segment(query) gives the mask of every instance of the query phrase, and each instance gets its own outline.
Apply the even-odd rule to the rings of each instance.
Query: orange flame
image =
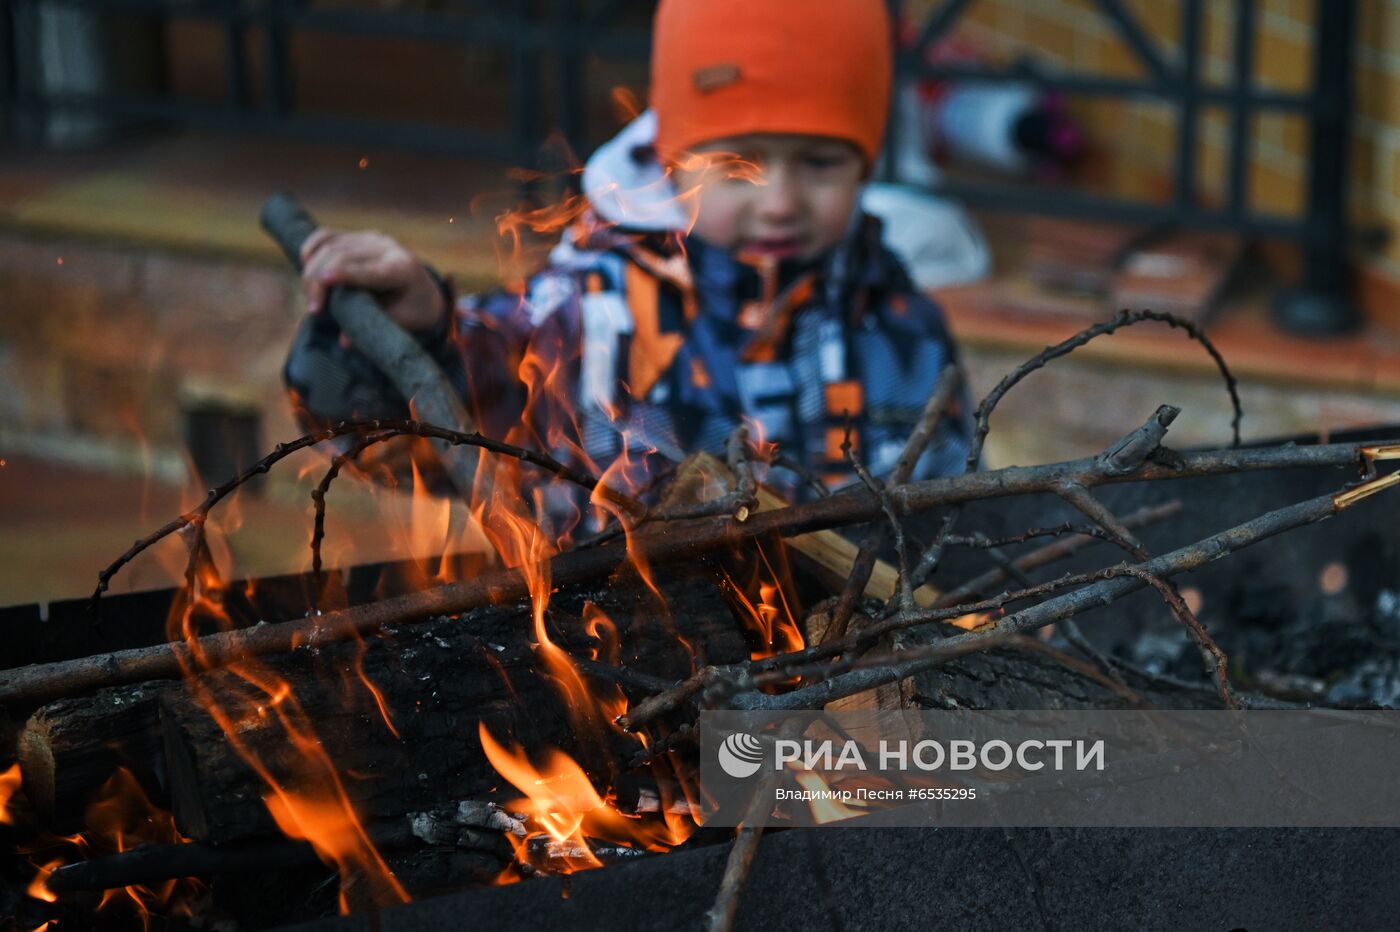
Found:
[[[683,842],[696,828],[690,819],[669,817],[661,819],[624,815],[611,800],[604,800],[577,762],[559,750],[547,750],[540,766],[535,765],[519,746],[506,747],[496,740],[483,723],[478,726],[482,746],[492,766],[526,798],[507,807],[527,814],[527,825],[534,827],[523,839],[508,835],[518,861],[555,873],[568,873],[603,865],[590,846],[590,838],[661,852]],[[540,864],[539,849],[530,840],[544,836],[550,841],[544,847],[547,863]]]
[[[22,780],[20,765],[16,763],[0,774],[0,824],[15,824],[15,819],[10,810],[10,801],[21,788]]]
[[[758,599],[756,604],[735,581],[726,573],[723,579],[736,607],[759,644],[751,653],[751,659],[758,660],[778,654],[800,651],[805,648],[805,638],[782,581],[762,547],[757,547],[763,571],[759,574],[757,583]]]
[[[996,616],[992,613],[986,612],[978,612],[957,617],[948,622],[952,625],[967,630],[974,630],[990,624],[994,621]]]
[[[280,829],[290,836],[310,843],[324,862],[337,868],[341,878],[340,908],[349,912],[346,884],[359,880],[379,906],[409,901],[409,897],[375,847],[354,810],[337,769],[288,681],[251,656],[223,669],[231,676],[203,676],[215,666],[198,643],[199,619],[225,629],[233,624],[222,606],[222,590],[216,581],[197,576],[193,599],[171,612],[172,639],[183,639],[190,649],[188,659],[182,655],[187,684],[234,750],[266,785],[265,803]],[[245,738],[247,724],[256,721],[280,729],[286,743],[295,750],[288,773],[274,773]]]
[[[122,853],[142,845],[176,844],[189,841],[176,830],[172,814],[153,805],[130,770],[121,767],[99,789],[85,811],[85,830],[79,835],[58,837],[43,835],[40,848],[31,850],[71,849],[69,853],[35,862],[36,874],[26,891],[30,897],[51,903],[59,899],[46,885],[53,872],[65,864]],[[189,902],[204,889],[204,884],[196,879],[174,879],[153,886],[135,885],[105,891],[96,907],[99,912],[114,906],[125,906],[137,912],[144,930],[149,928],[154,913],[170,916],[190,916]]]
[[[53,903],[57,902],[57,896],[47,888],[47,880],[57,868],[65,864],[65,860],[61,857],[47,862],[39,867],[35,876],[26,889],[26,894],[31,898],[46,902]]]

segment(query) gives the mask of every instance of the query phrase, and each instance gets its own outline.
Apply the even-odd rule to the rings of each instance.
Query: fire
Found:
[[[172,640],[183,640],[191,649],[184,671],[188,685],[233,748],[266,785],[265,805],[283,833],[310,843],[324,862],[337,868],[342,880],[340,903],[342,912],[350,911],[345,889],[352,880],[362,884],[377,905],[385,906],[411,899],[384,861],[355,812],[335,764],[327,752],[291,684],[257,658],[246,658],[223,669],[232,676],[204,676],[214,665],[198,647],[199,619],[223,629],[233,625],[222,605],[222,589],[216,580],[197,574],[188,604],[175,606],[170,620]],[[280,729],[287,745],[296,751],[289,773],[274,773],[245,739],[244,725],[253,720]],[[383,697],[372,689],[377,702]]]
[[[578,763],[558,749],[545,752],[541,766],[536,766],[521,747],[507,747],[496,740],[483,723],[478,726],[482,747],[493,767],[526,798],[507,807],[525,812],[533,829],[522,840],[508,835],[519,863],[535,865],[552,872],[565,873],[602,866],[589,843],[592,839],[655,851],[665,851],[684,841],[694,830],[695,824],[687,818],[651,818],[625,815],[611,801],[603,798]],[[530,839],[548,837],[544,852],[549,857],[547,863],[538,866],[540,850]]]
[[[38,867],[36,875],[26,889],[26,894],[30,897],[45,902],[53,903],[57,902],[58,897],[47,888],[47,880],[57,868],[62,866],[67,862],[61,857],[49,861]]]
[[[85,811],[85,829],[81,834],[72,836],[52,836],[41,833],[38,843],[28,848],[37,872],[26,890],[28,897],[55,904],[59,897],[47,887],[49,879],[58,868],[78,861],[111,856],[145,845],[175,844],[189,842],[176,829],[172,815],[152,803],[132,773],[121,767],[99,789]],[[191,914],[189,904],[206,886],[196,879],[176,879],[151,886],[135,885],[105,891],[96,907],[98,913],[114,907],[124,907],[133,911],[140,917],[143,929],[149,929],[153,915],[186,916]],[[64,853],[51,855],[57,849]]]
[[[602,478],[602,487],[584,503],[575,490],[509,458],[482,453],[467,506],[432,494],[433,468],[427,442],[407,438],[376,446],[346,470],[382,474],[380,487],[399,493],[394,474],[406,475],[404,494],[382,494],[399,508],[382,523],[400,553],[418,562],[408,586],[422,588],[463,573],[448,558],[455,548],[478,551],[483,543],[524,577],[530,597],[533,647],[539,668],[557,685],[582,751],[579,759],[612,761],[623,741],[642,749],[644,737],[621,734],[615,721],[628,710],[621,687],[586,680],[576,661],[551,633],[548,609],[553,586],[549,560],[572,545],[574,532],[590,518],[599,528],[608,518],[622,522],[633,569],[656,597],[658,615],[668,610],[651,569],[634,546],[630,515],[608,490],[635,496],[648,482],[648,459],[655,451],[624,436],[620,454],[603,471],[583,450],[575,402],[576,363],[563,348],[538,341],[517,360],[517,375],[526,389],[526,407],[505,442],[548,452]],[[238,569],[227,537],[243,524],[237,494],[219,512],[185,534],[184,553],[166,552],[171,569],[187,586],[167,620],[169,638],[190,648],[179,655],[187,685],[232,748],[263,782],[266,808],[284,835],[308,842],[342,876],[341,910],[348,913],[347,887],[357,882],[380,907],[409,900],[409,895],[380,855],[293,684],[254,656],[231,664],[206,654],[199,637],[249,622],[232,616],[223,599]],[[519,791],[533,833],[515,844],[517,862],[559,872],[601,866],[592,846],[598,841],[652,851],[667,851],[696,830],[688,799],[663,799],[654,811],[624,813],[610,788],[614,773],[589,775],[576,759],[558,748],[526,749],[498,742],[482,725],[478,735],[490,764]],[[150,803],[133,775],[123,770],[110,781],[88,812],[88,832],[71,841],[81,854],[126,852],[136,845],[184,843],[171,816]],[[801,649],[803,642],[789,585],[761,549],[762,570],[746,588],[731,584],[761,644],[754,657]],[[510,210],[498,218],[497,228],[517,261],[505,279],[522,284],[527,236],[571,230],[584,238],[601,230],[585,198],[573,196],[547,206]],[[130,903],[148,924],[154,910],[170,911],[191,894],[190,880],[107,892],[101,904]],[[694,156],[680,168],[705,180],[762,180],[760,167],[728,152]],[[346,694],[372,702],[389,733],[400,735],[388,699],[365,671],[366,645],[361,641],[345,678]],[[618,626],[595,606],[584,606],[583,628],[594,640],[590,660],[616,666],[622,653]],[[289,763],[264,761],[248,737],[256,729],[275,729]],[[0,775],[0,823],[12,820],[11,800],[20,786],[16,766]],[[674,203],[693,224],[702,184],[675,192]],[[31,887],[31,895],[53,902],[44,881],[64,860],[45,862]],[[330,466],[326,453],[303,467],[303,479],[317,480]],[[762,458],[772,453],[760,442]]]
[[[15,824],[15,820],[10,808],[11,800],[20,789],[22,782],[21,767],[17,762],[0,775],[0,824]]]
[[[989,625],[994,621],[996,616],[992,613],[986,612],[966,614],[953,619],[949,623],[954,626],[967,630],[974,630]]]
[[[287,837],[309,842],[325,862],[337,866],[342,880],[339,905],[342,915],[351,912],[346,891],[348,879],[363,875],[373,885],[387,884],[389,893],[401,902],[410,900],[407,893],[393,876],[372,843],[363,825],[343,793],[297,793],[276,785],[265,802],[278,827]],[[366,876],[365,866],[373,868]]]
[[[805,646],[805,638],[795,612],[777,572],[761,546],[757,548],[763,571],[759,574],[757,583],[758,595],[757,603],[745,594],[745,590],[726,574],[723,580],[733,601],[759,645],[751,652],[751,659],[758,660],[779,654],[803,650]]]
[[[140,845],[172,844],[189,842],[177,830],[172,814],[153,804],[130,771],[122,767],[104,785],[86,811],[82,847],[88,857],[126,852]],[[204,890],[204,884],[196,879],[168,880],[155,886],[136,885],[105,891],[98,907],[99,912],[115,904],[127,904],[141,916],[143,928],[149,928],[152,912],[175,915],[188,913],[185,903]]]

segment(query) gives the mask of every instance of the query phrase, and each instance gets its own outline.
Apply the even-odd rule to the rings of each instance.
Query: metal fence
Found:
[[[530,164],[549,131],[556,128],[578,152],[593,142],[584,87],[590,57],[644,62],[648,52],[647,3],[624,0],[520,0],[498,5],[479,0],[422,0],[417,8],[330,7],[307,0],[0,0],[0,105],[32,126],[57,113],[111,115],[221,130],[249,131],[316,140],[376,144]],[[946,179],[938,189],[978,207],[1137,223],[1163,228],[1204,228],[1290,239],[1303,246],[1303,284],[1279,304],[1281,322],[1310,332],[1346,329],[1356,318],[1347,296],[1348,225],[1346,188],[1355,0],[1316,0],[1312,86],[1306,93],[1282,93],[1258,87],[1253,74],[1257,0],[1230,0],[1234,17],[1233,78],[1227,87],[1208,86],[1201,77],[1204,0],[1172,0],[1180,15],[1178,48],[1168,56],[1121,0],[1094,0],[1094,5],[1141,62],[1147,78],[1133,80],[1020,66],[1002,70],[931,65],[925,53],[955,26],[971,0],[941,0],[917,30],[917,41],[899,55],[897,69],[904,79],[1028,82],[1074,95],[1156,100],[1174,110],[1177,128],[1171,200],[1153,204],[1061,188]],[[293,37],[311,32],[493,49],[507,57],[509,130],[381,122],[308,112],[295,105]],[[145,14],[162,22],[188,17],[218,24],[224,38],[225,98],[212,104],[109,86],[67,87],[46,82],[36,47],[44,18],[59,10]],[[1293,114],[1307,122],[1309,139],[1306,209],[1297,218],[1258,212],[1248,205],[1251,119],[1269,111]],[[1211,206],[1198,199],[1197,141],[1204,107],[1222,108],[1228,115],[1231,142],[1225,203]],[[253,75],[247,40],[251,30],[262,38],[261,75]],[[904,11],[902,0],[888,0],[896,15]]]
[[[1230,0],[1234,19],[1231,84],[1227,87],[1208,87],[1201,78],[1204,0],[1177,0],[1180,40],[1175,60],[1169,60],[1122,0],[1094,0],[1094,5],[1142,65],[1147,77],[1141,81],[1022,67],[998,71],[928,64],[927,52],[954,27],[971,0],[942,0],[920,29],[916,43],[900,55],[899,70],[906,77],[948,80],[1030,82],[1071,95],[1148,99],[1169,105],[1177,118],[1171,201],[1162,204],[1088,195],[1065,189],[944,181],[939,190],[974,206],[1138,223],[1151,226],[1204,228],[1293,239],[1303,247],[1304,266],[1301,286],[1282,296],[1276,308],[1281,324],[1306,332],[1334,332],[1354,326],[1357,316],[1347,296],[1347,253],[1351,231],[1347,219],[1347,151],[1352,103],[1352,60],[1355,0],[1314,0],[1313,81],[1306,93],[1284,93],[1260,88],[1253,77],[1258,5],[1254,0]],[[1253,211],[1248,203],[1252,117],[1269,112],[1294,114],[1308,123],[1306,210],[1295,218]],[[1221,107],[1229,117],[1230,147],[1225,203],[1216,207],[1198,200],[1197,145],[1204,106]]]
[[[550,131],[557,129],[574,146],[586,146],[585,56],[646,61],[649,48],[648,32],[618,23],[629,4],[615,0],[522,0],[501,4],[460,0],[436,0],[419,8],[331,6],[311,0],[0,0],[0,50],[6,57],[0,72],[0,102],[29,125],[38,125],[56,113],[95,114],[216,130],[251,132],[318,141],[381,145],[434,153],[491,158],[522,165],[530,163]],[[313,34],[415,42],[503,52],[508,61],[506,110],[511,120],[508,133],[468,125],[448,127],[418,123],[347,118],[303,110],[295,105],[293,38]],[[100,16],[115,14],[143,16],[159,26],[181,20],[199,20],[219,27],[223,38],[224,97],[219,101],[185,100],[162,91],[142,93],[112,84],[75,87],[44,73],[39,47],[55,27],[103,29]],[[260,39],[261,74],[255,74],[249,51],[249,35]],[[88,19],[54,23],[64,12],[86,14]],[[548,125],[545,114],[555,113],[557,126]]]

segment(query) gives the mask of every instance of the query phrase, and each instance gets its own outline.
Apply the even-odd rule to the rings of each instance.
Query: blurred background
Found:
[[[0,0],[0,605],[84,594],[103,563],[277,442],[298,436],[279,371],[301,311],[294,274],[257,227],[258,206],[274,190],[292,190],[325,224],[388,231],[471,291],[524,272],[496,220],[503,211],[561,196],[582,158],[621,127],[645,100],[650,2],[538,0]],[[898,4],[900,88],[877,201],[924,284],[942,300],[978,393],[1038,349],[1126,306],[1171,310],[1204,326],[1241,378],[1247,439],[1305,436],[1400,423],[1400,108],[1400,0],[906,0]],[[992,465],[1049,461],[1092,453],[1166,402],[1186,409],[1171,431],[1177,447],[1227,442],[1230,406],[1210,358],[1179,334],[1147,326],[1095,344],[1034,378],[999,409],[988,457]],[[225,528],[231,559],[248,574],[301,570],[307,564],[308,491],[320,469],[278,470],[246,495]],[[415,541],[430,550],[442,519],[406,496],[388,506],[342,484],[333,521],[341,560],[387,559]],[[124,586],[145,589],[172,579],[156,562],[133,572]],[[413,531],[387,542],[380,526],[387,506]]]

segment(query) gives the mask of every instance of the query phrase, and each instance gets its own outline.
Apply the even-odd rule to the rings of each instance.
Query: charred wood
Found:
[[[40,822],[53,833],[71,833],[83,828],[84,811],[92,795],[120,766],[130,770],[150,796],[160,785],[160,746],[157,700],[160,693],[173,687],[169,683],[152,683],[102,690],[91,696],[65,699],[49,704],[32,715],[19,735],[17,748],[26,796]]]
[[[478,723],[531,747],[557,746],[579,759],[590,772],[607,773],[635,747],[600,747],[579,735],[555,684],[540,666],[529,640],[529,609],[512,606],[385,631],[359,661],[354,644],[295,650],[269,666],[292,687],[298,704],[316,728],[319,745],[345,775],[344,791],[362,818],[381,819],[433,808],[446,801],[482,796],[502,782],[479,747]],[[291,743],[273,715],[245,714],[235,725],[241,750],[230,742],[194,690],[182,687],[161,695],[160,714],[171,803],[182,832],[196,840],[218,844],[276,831],[262,797],[269,791],[244,756],[249,755],[293,792],[303,750]],[[698,646],[703,657],[731,662],[747,656],[748,648],[721,595],[705,579],[663,587],[677,614],[671,622],[658,618],[654,596],[639,588],[594,591],[588,595],[619,627],[622,648],[615,664],[624,668],[647,683],[684,677],[692,668],[685,642]],[[547,616],[552,641],[581,656],[599,646],[582,633],[580,593],[555,597]],[[204,674],[200,685],[217,695],[245,689],[235,668]],[[382,695],[388,722],[379,711],[355,670],[356,662]],[[610,733],[600,721],[596,734]]]

